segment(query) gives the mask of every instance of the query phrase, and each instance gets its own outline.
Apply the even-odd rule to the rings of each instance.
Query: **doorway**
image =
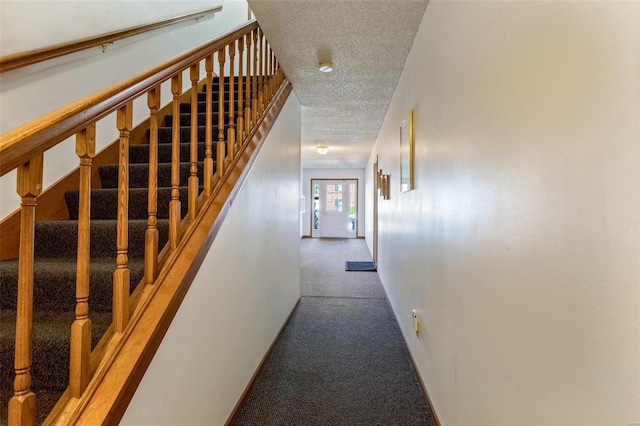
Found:
[[[312,204],[311,215],[311,223],[312,237],[337,238],[357,238],[357,224],[358,179],[311,179]]]

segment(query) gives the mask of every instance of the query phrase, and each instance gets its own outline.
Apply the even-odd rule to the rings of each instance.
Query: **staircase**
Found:
[[[70,219],[36,222],[35,239],[33,325],[32,391],[37,395],[36,423],[41,424],[69,384],[69,360],[70,328],[75,318],[76,295],[75,289],[79,199],[79,190],[69,190],[64,194]],[[89,302],[92,324],[92,349],[96,345],[112,322],[113,272],[116,265],[117,206],[118,202],[118,164],[108,164],[99,167],[101,188],[91,190],[90,263],[90,291]],[[148,213],[149,153],[149,130],[144,140],[129,146],[129,261],[131,293],[144,277],[144,252]],[[0,261],[0,425],[7,425],[7,404],[13,394],[15,329],[18,274],[18,259]],[[157,222],[160,249],[166,244],[168,237],[168,210],[171,188],[172,129],[173,115],[168,113],[158,131],[158,201]],[[187,214],[187,184],[190,166],[191,103],[180,103],[180,194],[182,218]],[[206,86],[198,95],[198,159],[205,158],[206,90]],[[212,87],[214,103],[218,100],[220,82],[215,77]],[[229,81],[225,79],[225,111],[228,111]],[[198,164],[198,182],[203,183],[203,162]],[[218,114],[213,112],[214,134],[218,131]],[[216,149],[212,158],[216,162]]]

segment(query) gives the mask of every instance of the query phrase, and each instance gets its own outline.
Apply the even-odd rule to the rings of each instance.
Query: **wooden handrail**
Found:
[[[212,52],[217,51],[247,32],[257,28],[258,24],[255,20],[229,31],[215,40],[200,45],[171,60],[100,91],[94,93],[21,126],[0,135],[0,177],[25,163],[37,152],[44,152],[84,128],[118,109],[160,83],[188,68],[193,62],[201,60],[207,55],[203,51]]]
[[[108,44],[118,40],[182,22],[192,19],[198,19],[207,15],[216,13],[222,11],[222,6],[215,7],[174,17],[132,27],[122,30],[110,32],[70,42],[57,44],[34,50],[12,54],[0,58],[0,73],[41,62],[51,59],[97,46]]]

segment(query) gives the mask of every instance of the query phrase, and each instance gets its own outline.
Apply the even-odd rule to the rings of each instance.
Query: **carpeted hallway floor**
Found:
[[[362,239],[302,239],[301,244],[301,301],[236,419],[237,425],[435,425],[425,401],[414,370],[377,272],[345,272],[345,261],[372,260],[365,243]]]

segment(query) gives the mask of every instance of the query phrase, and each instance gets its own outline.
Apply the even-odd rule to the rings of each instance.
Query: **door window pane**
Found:
[[[357,198],[356,183],[349,183],[349,224],[348,230],[352,231],[356,231],[356,204]]]
[[[313,229],[318,231],[319,227],[319,223],[320,201],[320,184],[314,184],[313,187]]]
[[[336,185],[327,185],[326,192],[325,210],[328,212],[335,211],[343,211],[342,198],[342,184]]]

